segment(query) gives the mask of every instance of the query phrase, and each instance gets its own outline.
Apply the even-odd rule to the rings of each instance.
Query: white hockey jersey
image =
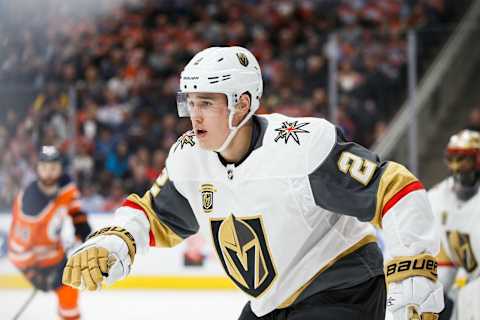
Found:
[[[150,246],[172,246],[198,231],[200,220],[206,220],[210,226],[212,242],[226,273],[237,286],[251,296],[251,308],[256,315],[262,316],[277,308],[285,307],[305,295],[323,290],[353,286],[383,273],[382,255],[375,242],[375,231],[372,224],[397,229],[386,241],[392,255],[413,255],[425,252],[436,254],[438,247],[437,240],[429,226],[432,218],[425,192],[418,180],[403,167],[393,162],[381,162],[377,156],[359,145],[345,141],[340,131],[326,120],[315,118],[291,118],[278,114],[253,117],[259,129],[253,139],[250,155],[239,164],[223,164],[217,153],[200,149],[192,132],[185,133],[171,149],[166,164],[167,173],[158,178],[153,187],[142,197],[130,195],[124,205],[143,210],[147,215],[150,225]]]
[[[458,268],[463,268],[470,279],[478,277],[480,272],[479,264],[480,250],[480,232],[477,231],[480,224],[480,193],[476,193],[473,197],[466,201],[463,201],[458,198],[453,190],[453,178],[449,177],[430,190],[428,194],[436,219],[438,225],[441,230],[442,251],[438,259],[439,266],[444,267],[439,270],[440,278],[447,290],[451,285]]]

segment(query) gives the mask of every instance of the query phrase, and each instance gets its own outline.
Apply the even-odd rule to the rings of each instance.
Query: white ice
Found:
[[[246,298],[240,292],[234,291],[160,291],[122,290],[114,291],[110,290],[99,292],[82,292],[80,298],[80,306],[82,314],[82,320],[111,320],[189,320],[193,319],[208,320],[236,320],[246,302]],[[56,315],[56,298],[54,294],[38,293],[19,320],[52,320],[59,319]],[[31,290],[0,290],[0,320],[10,320],[28,297]],[[387,320],[391,319],[387,315]]]
[[[82,292],[80,298],[80,306],[82,314],[82,320],[110,320],[178,320],[197,319],[220,320],[237,320],[246,300],[242,293],[234,291],[158,291],[122,290],[120,291],[86,292]],[[58,320],[56,313],[56,298],[54,294],[38,293],[19,320]],[[0,290],[0,320],[11,320],[17,311],[30,294],[30,290]]]

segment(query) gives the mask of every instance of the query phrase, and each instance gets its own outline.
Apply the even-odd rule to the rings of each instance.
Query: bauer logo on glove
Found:
[[[392,260],[387,264],[386,269],[386,275],[388,283],[400,281],[409,277],[416,276],[423,276],[433,281],[436,281],[438,277],[437,270],[437,261],[433,256],[426,254],[423,255],[416,256],[410,257],[399,257]]]

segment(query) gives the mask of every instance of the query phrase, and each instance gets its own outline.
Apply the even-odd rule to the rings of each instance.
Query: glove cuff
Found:
[[[135,253],[136,255],[136,243],[134,237],[125,229],[120,227],[114,226],[109,226],[111,227],[106,227],[98,230],[93,233],[87,237],[87,240],[98,236],[109,235],[114,235],[120,237],[126,243],[131,261],[132,265],[133,264]]]
[[[397,257],[391,260],[386,264],[385,269],[387,284],[400,281],[410,277],[419,276],[425,277],[435,282],[438,280],[437,265],[438,265],[436,260],[431,254],[421,254],[423,255],[411,256],[405,256]]]
[[[416,306],[414,305],[408,305],[407,308],[407,319],[416,320],[438,320],[440,316],[436,313],[428,312],[419,313]]]

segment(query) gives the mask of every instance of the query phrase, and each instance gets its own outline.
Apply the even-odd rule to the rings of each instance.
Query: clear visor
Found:
[[[177,104],[177,109],[179,117],[190,117],[194,114],[200,113],[204,116],[213,115],[221,111],[225,108],[225,104],[230,108],[234,106],[234,102],[233,95],[220,93],[216,94],[208,93],[199,93],[177,92],[176,98]]]
[[[187,99],[188,97],[188,93],[182,92],[177,92],[176,99],[177,105],[177,109],[179,117],[190,117],[190,113],[189,111]]]

